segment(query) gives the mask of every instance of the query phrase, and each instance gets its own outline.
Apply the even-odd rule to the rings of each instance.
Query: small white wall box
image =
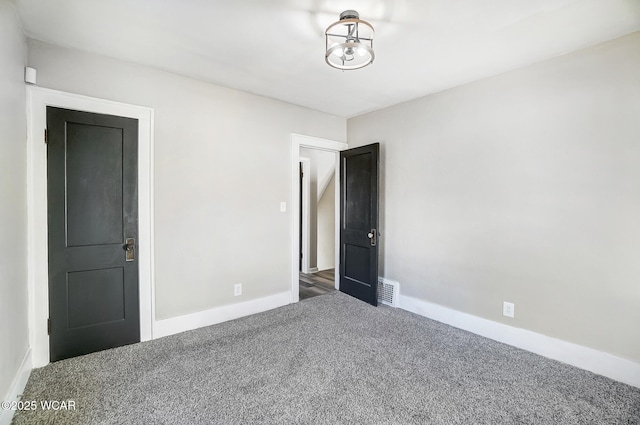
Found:
[[[36,85],[36,69],[29,67],[25,67],[25,83]]]

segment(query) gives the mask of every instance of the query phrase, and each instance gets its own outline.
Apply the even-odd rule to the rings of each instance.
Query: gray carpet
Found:
[[[33,371],[22,400],[75,400],[76,411],[17,412],[14,424],[449,424],[640,424],[640,390],[407,312],[387,307],[374,308],[339,292],[314,298],[257,315],[152,341],[58,362]]]

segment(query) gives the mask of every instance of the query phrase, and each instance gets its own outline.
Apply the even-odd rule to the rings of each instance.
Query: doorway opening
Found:
[[[338,187],[340,179],[339,152],[347,148],[346,143],[293,134],[292,139],[292,219],[291,286],[292,302],[323,294],[339,289],[339,279],[335,271],[339,266],[339,221],[340,199]]]
[[[300,231],[301,245],[299,288],[299,295],[301,300],[335,291],[335,252],[336,242],[335,238],[336,218],[335,200],[336,196],[335,170],[336,166],[336,152],[314,149],[307,147],[301,147],[299,151],[301,172],[300,183],[300,195],[301,227]]]

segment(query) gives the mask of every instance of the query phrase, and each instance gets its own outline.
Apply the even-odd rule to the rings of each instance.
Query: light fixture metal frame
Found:
[[[359,19],[359,13],[350,9],[340,14],[340,19],[329,26],[325,32],[325,48],[326,46],[325,60],[327,64],[334,68],[344,70],[351,70],[363,68],[373,63],[375,56],[373,48],[373,38],[375,34],[375,30],[369,22]],[[348,49],[363,49],[369,55],[369,59],[365,62],[354,65],[349,65],[343,54],[341,63],[335,63],[330,60],[331,56],[338,50],[346,51]],[[355,26],[346,34],[339,34],[330,31],[346,25],[347,26],[351,25]],[[359,27],[362,25],[367,27],[371,33],[371,37],[359,37]],[[336,44],[330,46],[330,37],[343,38],[346,40],[342,43]]]

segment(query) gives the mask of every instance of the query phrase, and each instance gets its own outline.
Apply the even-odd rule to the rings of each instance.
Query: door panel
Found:
[[[92,126],[75,123],[67,123],[66,171],[67,187],[66,191],[67,201],[67,216],[66,220],[67,246],[101,245],[121,242],[123,233],[123,216],[122,211],[123,189],[122,183],[123,161],[123,140],[122,129]]]
[[[340,153],[341,169],[341,180],[340,259],[340,290],[373,305],[377,305],[378,257],[377,231],[378,223],[378,185],[379,143],[343,151]]]
[[[120,267],[107,269],[71,272],[67,274],[68,302],[68,325],[70,329],[101,324],[125,319],[124,286],[124,269]]]
[[[47,156],[48,200],[49,298],[50,322],[50,359],[53,361],[140,341],[140,333],[137,260],[126,262],[125,238],[137,239],[138,228],[137,185],[137,120],[47,107],[48,144]]]
[[[368,247],[362,247],[354,245],[345,245],[345,277],[354,281],[359,282],[364,285],[369,286],[370,255]]]
[[[354,231],[364,231],[368,232],[371,228],[371,213],[372,189],[370,185],[372,169],[373,153],[369,152],[365,152],[358,154],[351,154],[346,157],[344,162],[345,182],[345,192],[346,198],[344,218],[345,220],[345,228]]]

